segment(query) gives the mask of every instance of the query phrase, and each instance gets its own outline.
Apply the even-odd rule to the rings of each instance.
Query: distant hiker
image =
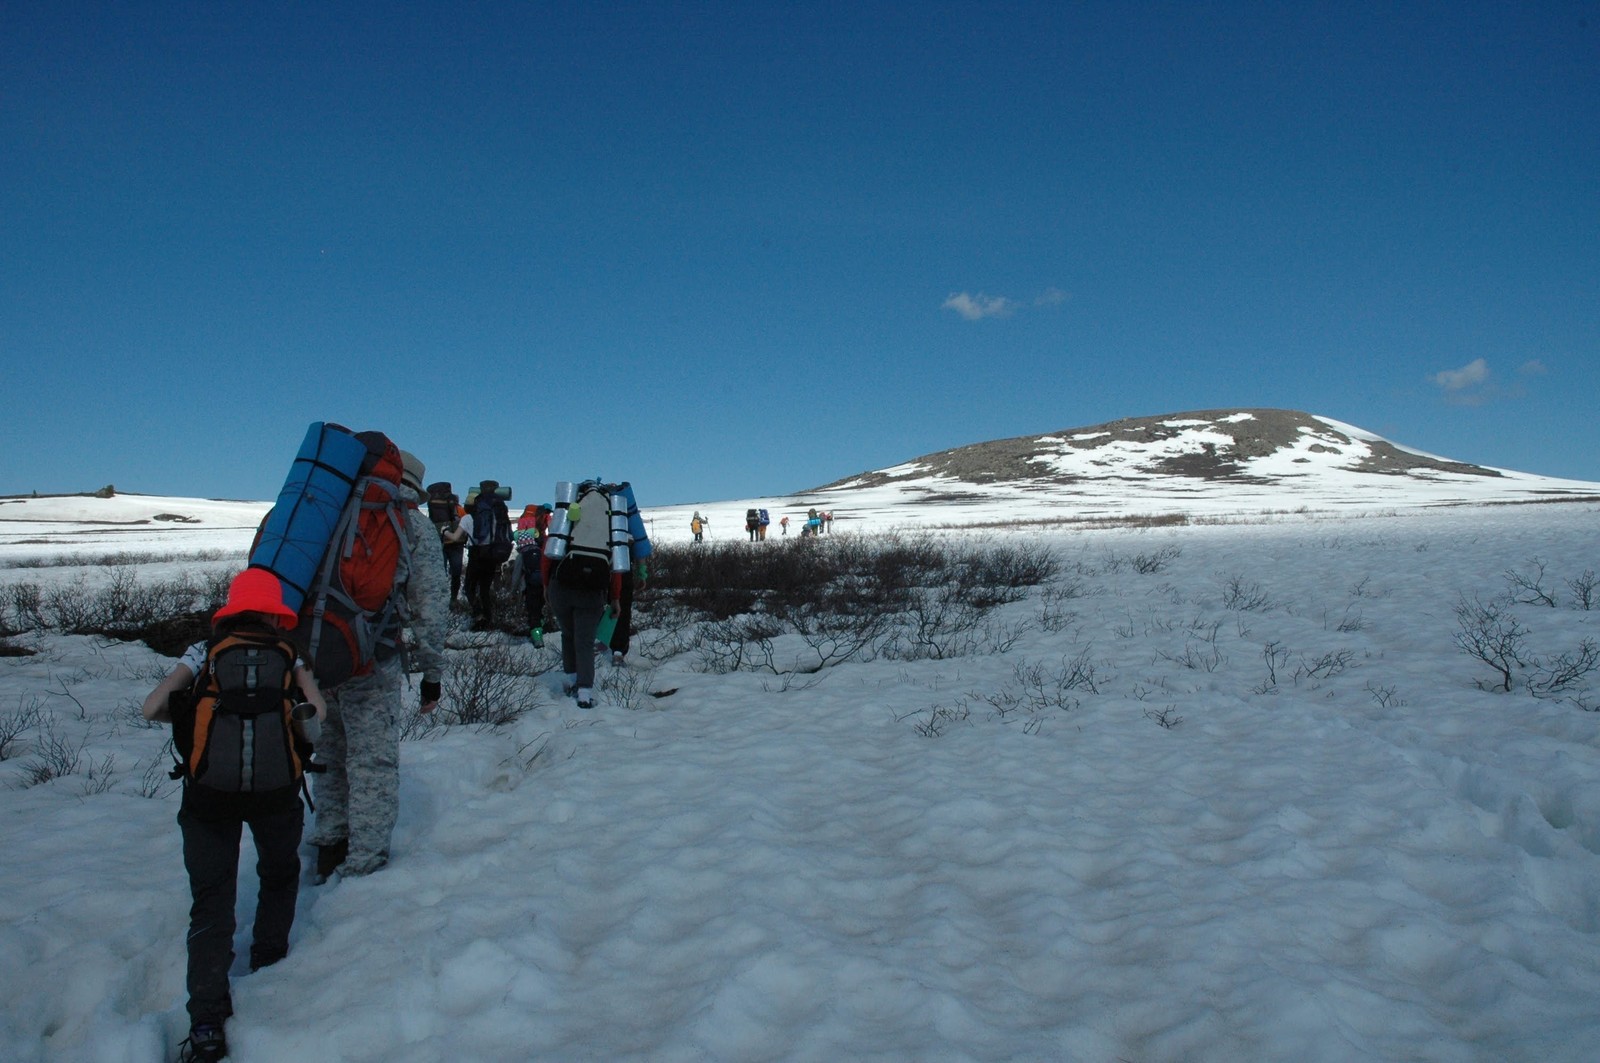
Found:
[[[427,486],[428,514],[440,537],[445,564],[450,577],[450,604],[452,609],[456,608],[461,592],[467,536],[460,526],[460,519],[465,513],[449,482],[439,482]]]
[[[509,489],[503,489],[496,480],[481,480],[476,498],[460,522],[468,537],[468,551],[466,581],[467,599],[474,615],[473,630],[489,631],[494,629],[494,580],[500,566],[510,558],[513,550],[511,521],[505,500],[509,495]]]
[[[227,1056],[224,1022],[233,1013],[228,973],[234,959],[235,910],[242,827],[248,823],[257,854],[258,891],[250,954],[251,971],[276,963],[287,954],[297,900],[304,812],[300,797],[310,738],[327,713],[323,697],[286,631],[296,625],[297,614],[284,604],[279,579],[264,569],[249,568],[232,579],[226,604],[213,615],[210,639],[190,646],[174,669],[146,698],[141,709],[146,720],[171,721],[184,784],[178,818],[192,897],[188,935],[187,992],[191,1029],[181,1058],[209,1063]],[[294,705],[311,705],[315,722],[296,722]]]
[[[751,508],[746,511],[745,525],[748,535],[749,541],[753,542],[757,541],[760,529],[760,520],[758,508]]]
[[[613,666],[622,666],[631,644],[632,611],[635,589],[645,586],[649,576],[647,559],[653,554],[653,546],[649,538],[630,483],[617,484],[615,493],[626,500],[626,512],[628,524],[630,567],[623,575],[617,606],[617,615],[609,645]]]
[[[781,517],[779,522],[781,530],[781,534],[786,536],[790,521],[789,516],[785,515]]]
[[[594,707],[595,640],[603,615],[613,608],[620,608],[624,575],[630,569],[628,499],[618,485],[606,485],[592,479],[576,485],[565,480],[556,484],[555,509],[547,532],[542,572],[551,611],[560,629],[564,672],[563,693],[575,697],[579,709]]]
[[[394,652],[363,662],[353,676],[325,691],[329,711],[318,754],[328,767],[315,780],[316,824],[309,841],[317,848],[316,881],[324,881],[336,871],[345,876],[366,875],[383,867],[389,859],[392,833],[398,816],[400,720],[403,716],[403,687],[407,671],[421,672],[419,712],[429,714],[439,703],[444,666],[443,639],[447,613],[445,577],[434,559],[431,523],[418,511],[424,465],[412,454],[400,452],[404,468],[398,495],[404,520],[401,555],[390,584],[387,607],[409,621],[411,640]]]
[[[541,572],[542,542],[553,508],[550,504],[527,505],[518,519],[513,537],[529,630],[529,641],[536,647],[543,647],[545,597]]]
[[[770,519],[768,510],[764,508],[758,509],[758,540],[763,541],[766,539],[767,529],[770,524]]]
[[[703,542],[703,533],[707,522],[697,510],[693,516],[690,523],[690,527],[693,537],[693,542],[698,543]]]

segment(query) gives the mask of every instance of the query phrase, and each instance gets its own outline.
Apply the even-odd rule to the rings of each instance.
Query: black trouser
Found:
[[[540,577],[540,562],[537,552],[529,552],[521,556],[521,569],[525,607],[530,628],[542,627],[545,604],[545,596],[543,584]]]
[[[467,598],[474,613],[481,618],[484,625],[492,625],[494,621],[494,581],[499,565],[487,548],[474,548],[468,552],[466,575]]]
[[[220,1023],[232,1013],[228,974],[234,958],[233,947],[241,827],[248,823],[257,852],[258,897],[252,937],[252,958],[269,963],[286,954],[295,911],[300,871],[299,847],[303,826],[303,808],[293,787],[262,794],[225,794],[193,783],[186,784],[178,816],[192,897],[188,938],[188,1010],[192,1024]]]
[[[452,604],[460,595],[463,576],[465,547],[444,545],[443,549],[446,567],[450,577],[451,595]]]

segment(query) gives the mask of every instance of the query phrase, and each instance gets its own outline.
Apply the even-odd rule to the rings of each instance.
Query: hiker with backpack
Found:
[[[622,666],[630,649],[632,610],[635,588],[644,586],[649,576],[647,559],[653,554],[653,546],[636,502],[631,484],[625,481],[615,486],[615,494],[625,501],[629,535],[629,568],[623,573],[616,605],[616,618],[608,644],[613,666]]]
[[[427,501],[429,517],[439,534],[446,568],[450,577],[450,605],[453,610],[460,596],[464,572],[464,559],[467,537],[459,524],[464,512],[449,482],[439,482],[427,486]]]
[[[510,496],[510,489],[501,487],[497,480],[481,480],[475,499],[470,499],[469,512],[461,518],[460,525],[467,535],[468,548],[466,582],[468,601],[474,615],[473,629],[480,631],[494,630],[494,581],[499,568],[511,557],[513,550],[512,524],[506,502]]]
[[[622,580],[630,565],[630,525],[627,499],[616,486],[592,480],[575,485],[567,481],[557,482],[555,509],[547,532],[541,570],[551,611],[561,632],[564,673],[563,694],[574,696],[580,710],[594,707],[593,693],[596,637],[603,617],[614,618],[622,596]]]
[[[183,788],[178,817],[192,899],[188,936],[187,992],[191,1030],[181,1058],[206,1063],[226,1057],[225,1021],[233,1013],[228,974],[234,959],[235,908],[242,827],[248,824],[257,854],[258,895],[250,951],[251,971],[270,965],[287,955],[301,868],[298,852],[305,820],[300,794],[315,732],[327,713],[322,693],[286,631],[297,624],[298,615],[284,604],[280,580],[265,569],[249,568],[232,579],[226,604],[213,615],[209,640],[192,645],[141,706],[145,720],[172,722]]]
[[[358,651],[350,676],[333,685],[323,682],[329,712],[318,752],[327,769],[315,777],[316,825],[309,840],[317,849],[316,881],[323,882],[336,872],[347,877],[371,874],[387,864],[393,829],[398,816],[400,719],[403,713],[403,688],[407,671],[421,671],[419,712],[432,713],[440,699],[447,606],[445,576],[433,554],[432,525],[419,509],[424,465],[413,454],[396,452],[403,468],[395,489],[395,505],[379,513],[379,530],[398,520],[398,551],[378,614],[385,618],[380,630],[373,633],[371,655]],[[400,639],[400,628],[409,622],[410,642]]]
[[[529,642],[537,648],[543,646],[545,598],[540,569],[542,542],[553,508],[549,503],[539,504],[528,504],[518,519],[513,536],[518,573],[521,583],[529,628]]]

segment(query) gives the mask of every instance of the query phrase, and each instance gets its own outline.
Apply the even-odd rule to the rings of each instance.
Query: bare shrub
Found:
[[[1302,656],[1301,661],[1292,678],[1297,685],[1301,679],[1325,679],[1342,673],[1354,658],[1354,652],[1350,650],[1340,650],[1321,654],[1315,657]]]
[[[1232,575],[1223,580],[1222,603],[1226,609],[1237,611],[1253,611],[1270,609],[1273,604],[1269,595],[1258,582],[1250,581],[1239,575]]]
[[[1499,677],[1498,690],[1511,691],[1515,669],[1525,664],[1525,642],[1528,632],[1511,612],[1507,601],[1492,600],[1487,603],[1474,596],[1470,601],[1463,596],[1454,609],[1458,626],[1454,636],[1455,644],[1469,656],[1490,667]],[[1476,681],[1479,688],[1485,687],[1483,681]]]
[[[926,718],[916,719],[913,725],[914,730],[925,737],[932,738],[941,737],[954,724],[965,722],[970,718],[970,709],[963,702],[953,706],[935,706],[930,709]],[[898,718],[903,719],[916,717],[918,713],[913,713]]]
[[[442,687],[444,707],[451,722],[468,725],[499,726],[512,723],[539,705],[540,693],[536,678],[550,670],[549,663],[520,652],[502,640],[455,654]]]
[[[652,690],[654,670],[644,671],[622,667],[605,670],[598,678],[598,685],[601,691],[607,693],[613,702],[631,710],[639,710],[649,707],[653,699]]]
[[[1566,581],[1568,588],[1572,592],[1576,606],[1585,611],[1590,611],[1595,607],[1597,595],[1596,591],[1600,581],[1593,570],[1587,569],[1579,576]]]
[[[1174,546],[1168,546],[1153,552],[1136,554],[1130,562],[1135,571],[1141,574],[1151,574],[1159,571],[1181,555],[1181,548]]]
[[[172,745],[169,739],[162,751],[139,765],[140,780],[135,789],[138,796],[150,799],[159,799],[176,789],[180,785],[178,781],[171,778],[170,773],[175,761],[172,755]]]
[[[849,613],[827,608],[801,608],[790,611],[787,617],[816,659],[803,665],[797,664],[794,670],[803,674],[813,674],[826,668],[852,660],[871,660],[892,630],[893,620],[892,614],[876,612]]]
[[[8,585],[5,589],[4,605],[9,624],[14,632],[43,630],[47,626],[43,611],[43,594],[38,584],[29,582],[20,582]]]
[[[1262,655],[1267,671],[1265,680],[1252,689],[1257,694],[1276,693],[1278,688],[1279,672],[1288,662],[1291,653],[1276,640],[1264,644]]]
[[[1063,657],[1059,667],[1051,668],[1040,662],[1023,661],[1014,667],[1014,677],[1021,690],[1022,703],[1028,709],[1035,712],[1051,709],[1069,711],[1078,707],[1080,702],[1071,692],[1079,689],[1098,694],[1103,678],[1090,660],[1090,648],[1085,648],[1076,656],[1071,658]]]
[[[1350,633],[1364,630],[1368,625],[1363,613],[1362,614],[1353,603],[1346,606],[1339,620],[1333,623],[1333,629],[1341,633]],[[1329,622],[1325,612],[1324,617],[1324,628],[1329,627]]]
[[[1084,595],[1082,584],[1079,580],[1067,580],[1046,585],[1040,596],[1040,608],[1037,616],[1040,627],[1047,632],[1059,632],[1075,624],[1079,614],[1066,608],[1066,603]]]
[[[1511,598],[1518,603],[1555,607],[1556,602],[1552,594],[1543,587],[1546,571],[1546,562],[1536,557],[1526,560],[1530,571],[1507,570],[1504,575]]]
[[[32,703],[25,706],[21,704],[21,698],[19,694],[19,706],[0,715],[0,761],[8,759],[16,754],[21,736],[41,725],[41,709],[36,698]]]
[[[1211,673],[1216,671],[1228,660],[1215,642],[1197,641],[1191,639],[1186,641],[1184,651],[1176,654],[1159,651],[1160,657],[1189,669]]]
[[[80,792],[86,797],[107,792],[113,787],[116,781],[115,762],[115,754],[107,754],[98,761],[89,757]]]
[[[1184,718],[1176,713],[1176,705],[1170,705],[1160,709],[1147,709],[1143,714],[1144,718],[1149,719],[1165,729],[1173,729],[1182,724]]]
[[[24,786],[32,786],[76,774],[82,766],[84,748],[87,744],[87,736],[75,741],[57,732],[52,717],[44,716],[33,750],[31,759],[24,764]]]
[[[86,576],[80,574],[73,582],[51,586],[44,594],[44,613],[47,619],[47,626],[62,632],[72,634],[90,633],[103,627],[95,594],[89,590]]]
[[[1580,687],[1600,663],[1600,646],[1594,639],[1584,638],[1576,651],[1540,658],[1528,680],[1529,691],[1537,697],[1554,697],[1571,692]]]
[[[931,659],[938,660],[971,654],[982,642],[982,626],[987,610],[976,604],[956,585],[949,585],[935,590],[921,589],[910,597],[905,615],[905,627],[894,647],[894,655],[905,660]]]
[[[777,672],[774,662],[774,640],[784,633],[784,625],[773,617],[763,614],[748,614],[704,624],[695,646],[699,670],[712,674],[723,674],[764,667]]]
[[[1013,590],[1041,585],[1053,577],[1059,568],[1059,562],[1049,549],[1035,545],[992,543],[968,549],[958,559],[959,581],[971,594],[981,590],[994,591],[1001,588]],[[1020,600],[1020,595],[1006,600]]]
[[[1379,685],[1369,681],[1364,688],[1380,708],[1388,708],[1398,706],[1403,706],[1407,703],[1398,697],[1396,687]]]

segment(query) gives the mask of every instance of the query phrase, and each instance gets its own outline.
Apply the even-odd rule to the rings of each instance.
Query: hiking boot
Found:
[[[199,1024],[192,1027],[190,1035],[180,1046],[180,1063],[215,1063],[227,1057],[228,1049],[223,1027],[218,1024]]]
[[[625,663],[625,656],[623,652],[619,651],[613,651],[611,660],[614,667],[623,667]]]
[[[347,860],[340,868],[341,875],[346,878],[364,876],[375,872],[386,866],[388,859],[388,852],[379,852],[368,856],[353,857]]]
[[[348,839],[341,839],[333,843],[317,846],[316,879],[318,883],[325,882],[344,862],[348,853]]]
[[[576,692],[577,707],[581,709],[589,709],[593,708],[595,703],[593,693],[590,688],[576,688]]]
[[[287,955],[287,948],[279,946],[268,947],[252,945],[250,952],[250,971],[254,972],[277,963]]]
[[[562,686],[562,692],[563,696],[570,697],[575,695],[578,689],[576,675],[568,673],[563,681]]]

